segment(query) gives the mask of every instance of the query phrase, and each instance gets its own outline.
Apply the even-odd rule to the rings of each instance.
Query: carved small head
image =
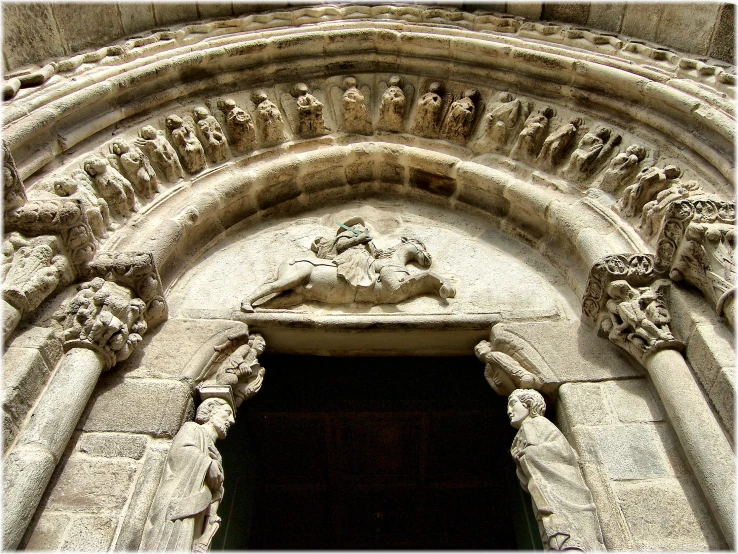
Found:
[[[119,140],[112,143],[111,148],[112,153],[116,155],[120,156],[124,154],[130,150],[130,147],[126,141],[122,140]]]
[[[202,424],[210,423],[216,431],[218,438],[222,439],[226,437],[229,427],[235,423],[233,411],[227,401],[220,398],[208,398],[199,405],[195,419],[197,423]]]
[[[58,196],[65,197],[70,196],[76,192],[78,187],[77,183],[72,179],[68,177],[60,177],[62,178],[55,179],[52,184],[55,192]]]
[[[219,103],[219,106],[223,112],[228,112],[236,108],[236,102],[232,99],[227,99]]]
[[[193,112],[195,116],[195,117],[198,121],[205,118],[209,116],[210,114],[207,108],[205,107],[199,106],[194,109]]]
[[[630,146],[626,149],[626,153],[636,156],[639,162],[645,158],[647,152],[646,149],[639,145],[635,144]]]
[[[444,91],[444,89],[443,85],[439,82],[432,82],[428,89],[428,92],[433,94],[442,95]]]
[[[500,103],[505,103],[513,101],[516,98],[509,92],[505,91],[501,91],[495,96],[494,101]]]
[[[259,104],[267,100],[268,96],[265,90],[263,89],[258,89],[252,93],[252,101],[257,104]]]
[[[394,86],[401,87],[402,85],[402,80],[400,76],[393,76],[389,78],[388,84],[390,87]]]
[[[582,119],[578,117],[574,116],[569,119],[569,123],[578,129],[584,123]]]
[[[673,165],[669,165],[664,168],[664,173],[667,179],[674,179],[680,177],[682,173],[681,169],[678,167]]]
[[[139,136],[144,139],[150,140],[156,138],[157,132],[154,127],[150,125],[145,125],[139,132]]]
[[[184,123],[181,117],[174,115],[166,116],[165,123],[168,129],[172,130],[177,128],[182,127],[183,123]]]
[[[89,175],[93,176],[99,175],[105,172],[108,165],[108,161],[101,157],[95,156],[87,159],[84,163],[84,169]]]
[[[309,90],[307,85],[304,83],[298,83],[293,86],[292,95],[292,96],[297,97],[307,95]]]
[[[352,88],[356,88],[358,83],[357,84],[357,80],[353,77],[346,77],[343,82],[344,89],[346,90]]]
[[[610,138],[611,130],[610,128],[602,126],[598,126],[594,131],[594,135],[600,139],[604,142]]]
[[[530,389],[517,389],[510,394],[508,401],[507,412],[512,427],[519,429],[523,422],[529,417],[535,417],[544,416],[546,407],[544,399],[541,394],[534,390]]]
[[[461,96],[466,97],[470,99],[476,104],[480,98],[481,97],[480,93],[477,89],[473,88],[472,88],[465,90]]]
[[[610,297],[616,300],[625,300],[630,298],[634,295],[637,296],[637,292],[626,280],[617,280],[610,283],[607,288],[607,292]]]

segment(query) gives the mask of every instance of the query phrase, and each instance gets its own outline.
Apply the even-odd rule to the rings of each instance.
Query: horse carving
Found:
[[[433,260],[421,240],[403,236],[400,243],[386,250],[379,250],[373,245],[361,218],[353,218],[340,226],[336,237],[315,239],[311,248],[315,254],[286,259],[279,267],[276,279],[261,286],[242,301],[241,308],[244,312],[254,312],[253,303],[287,292],[291,293],[291,303],[297,304],[307,301],[314,301],[333,304],[361,303],[382,304],[395,304],[412,297],[427,294],[436,294],[445,299],[454,297],[456,292],[453,286],[437,274],[427,270],[411,272],[406,266],[413,262],[424,268],[429,268]]]

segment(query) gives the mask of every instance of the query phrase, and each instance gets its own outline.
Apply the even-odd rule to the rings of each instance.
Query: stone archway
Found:
[[[82,435],[73,434],[80,418],[95,421],[107,399],[137,398],[145,381],[167,375],[165,357],[132,369],[140,381],[100,384],[93,404],[85,408],[101,372],[128,358],[143,363],[136,349],[142,340],[144,358],[158,352],[146,336],[167,318],[168,294],[197,259],[246,227],[284,215],[301,216],[317,207],[379,197],[426,202],[448,211],[485,217],[489,226],[538,251],[576,297],[584,297],[584,318],[644,363],[658,394],[597,383],[624,377],[598,373],[609,362],[581,366],[591,374],[587,385],[559,378],[559,392],[588,483],[602,507],[601,519],[608,548],[648,548],[648,529],[635,524],[643,499],[670,494],[675,506],[688,506],[697,530],[703,508],[689,490],[703,494],[714,514],[688,544],[696,548],[722,544],[714,522],[732,544],[732,499],[724,490],[733,427],[730,331],[706,306],[710,302],[732,325],[733,163],[733,75],[714,65],[591,32],[565,28],[555,31],[509,18],[438,11],[320,7],[311,12],[272,13],[186,27],[131,41],[121,52],[71,58],[26,79],[23,89],[5,108],[5,221],[8,264],[4,319],[7,366],[18,368],[4,388],[14,394],[6,403],[6,545],[17,546],[36,511],[26,542],[51,535],[70,547],[90,524],[111,544],[134,546],[124,529],[142,530],[141,506],[130,509],[137,490],[152,486],[137,478],[134,489],[82,510],[81,520],[61,517],[71,509],[65,487],[75,490],[85,472],[112,472],[124,489],[145,464],[156,474],[169,443],[147,437],[171,437],[191,413],[191,382],[154,384],[177,407],[164,413],[153,403],[154,427],[126,418],[81,425]],[[636,292],[667,276],[697,286],[708,300],[681,284],[672,291],[679,309],[672,311],[674,334],[688,343],[684,358],[670,349],[667,361],[650,342],[637,348],[612,332],[611,283],[621,278]],[[51,332],[51,313],[76,294],[72,282],[116,300],[93,315],[127,323],[115,331],[116,344],[90,337],[78,308],[68,304],[63,339]],[[590,458],[587,444],[616,439],[622,425],[644,425],[643,442],[632,445],[663,461],[657,474],[621,472],[614,451]],[[517,352],[503,333],[524,333],[487,316],[455,319],[457,348],[494,323],[493,342],[502,352]],[[576,326],[542,335],[559,345],[614,352]],[[240,325],[230,322],[198,339],[197,324],[172,318],[164,327],[184,329],[208,361],[217,334]],[[331,327],[326,318],[271,322],[278,344],[288,342],[290,325]],[[172,115],[192,119],[193,133],[177,140]],[[652,491],[620,486],[633,477],[661,479]],[[121,142],[139,146],[156,168],[126,156]],[[117,443],[130,424],[141,436],[132,450]],[[387,318],[377,329],[390,335],[408,326],[399,318]],[[580,395],[598,399],[606,416],[588,414]],[[670,390],[663,380],[675,363],[681,371],[679,388]],[[367,323],[345,317],[334,328],[359,330]],[[539,370],[557,357],[525,353]],[[643,410],[637,417],[618,410],[632,400]],[[111,449],[127,460],[98,461]],[[695,252],[705,252],[707,266],[694,263]],[[686,385],[694,403],[680,406]],[[60,431],[48,422],[60,413]],[[403,108],[389,109],[402,94]],[[680,464],[677,443],[689,462]],[[193,111],[203,105],[212,118]],[[227,317],[257,324],[236,313]]]

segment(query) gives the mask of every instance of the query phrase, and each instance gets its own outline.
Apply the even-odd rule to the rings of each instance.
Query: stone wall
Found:
[[[264,5],[234,1],[189,3],[113,2],[103,4],[25,3],[3,3],[3,64],[6,72],[31,64],[43,65],[44,60],[61,58],[109,44],[123,38],[155,29],[215,18],[236,16],[272,10],[279,5]],[[577,3],[518,2],[451,4],[440,2],[426,2],[427,6],[449,7],[469,11],[504,13],[536,21],[569,23],[659,44],[687,53],[714,58],[730,64],[735,64],[734,5],[715,2],[701,3],[698,11],[693,4],[669,3],[664,4],[583,2]],[[312,4],[300,2],[285,2],[284,7],[294,8]],[[90,22],[84,33],[79,33],[79,24],[82,20]]]

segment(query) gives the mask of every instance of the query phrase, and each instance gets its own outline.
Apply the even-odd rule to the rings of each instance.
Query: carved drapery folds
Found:
[[[401,132],[404,128],[404,119],[407,105],[412,100],[412,87],[407,87],[410,94],[406,94],[403,88],[403,83],[401,77],[397,76],[392,76],[388,81],[388,86],[382,95],[379,110],[379,115],[378,128],[384,130],[397,132]]]
[[[656,261],[651,254],[611,255],[594,265],[591,271],[584,297],[582,310],[583,318],[611,341],[631,354],[642,363],[653,353],[666,349],[681,350],[684,345],[673,336],[669,328],[670,318],[666,294],[670,285],[665,273],[656,266]]]
[[[310,93],[307,85],[303,83],[298,83],[293,87],[292,94],[296,99],[297,109],[298,128],[297,133],[301,138],[310,138],[320,136],[325,134],[325,123],[323,115],[323,104],[314,96]]]
[[[541,394],[533,390],[517,389],[509,395],[507,412],[512,426],[518,430],[510,451],[517,467],[516,473],[524,490],[530,493],[532,505],[539,528],[544,549],[555,550],[605,551],[596,509],[591,493],[584,481],[579,468],[577,454],[557,427],[545,417],[545,403]]]
[[[716,307],[718,315],[723,316],[733,326],[736,269],[734,257],[735,237],[735,203],[709,198],[687,198],[672,202],[667,208],[656,243],[657,252],[656,265],[669,273],[670,277],[675,281],[686,280],[700,290]]]

